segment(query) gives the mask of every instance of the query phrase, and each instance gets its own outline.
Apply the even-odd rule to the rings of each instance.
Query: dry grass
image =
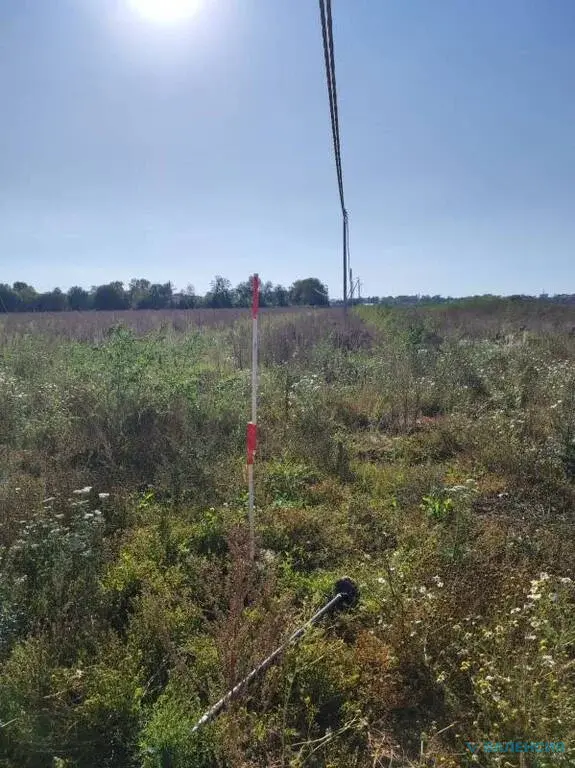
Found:
[[[250,318],[250,309],[203,309],[175,310],[141,310],[31,313],[11,313],[0,317],[0,331],[4,337],[27,333],[34,333],[84,341],[102,340],[111,328],[121,325],[131,328],[140,336],[160,328],[169,328],[180,333],[199,328],[218,328],[231,327],[240,320]],[[262,308],[260,314],[262,327],[272,319],[293,315],[313,318],[320,316],[331,321],[337,321],[342,313],[340,309],[288,307],[284,308]]]

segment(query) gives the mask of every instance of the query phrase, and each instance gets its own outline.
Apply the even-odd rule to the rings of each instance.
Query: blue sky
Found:
[[[194,19],[177,27],[151,26],[128,9],[128,0],[4,0],[0,5],[0,90],[3,110],[0,125],[0,282],[28,281],[41,290],[142,277],[205,291],[216,273],[238,282],[257,270],[263,278],[286,284],[313,274],[326,282],[332,296],[341,295],[340,221],[317,2],[308,0],[204,0]],[[350,221],[352,265],[367,294],[575,293],[575,98],[575,4],[570,0],[334,0],[334,19],[345,192]]]

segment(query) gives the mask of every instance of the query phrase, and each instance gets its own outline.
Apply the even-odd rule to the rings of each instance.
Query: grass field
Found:
[[[489,307],[435,307],[408,310],[367,307],[355,310],[346,328],[339,310],[267,312],[261,322],[260,443],[256,467],[257,529],[261,567],[253,572],[247,560],[244,447],[250,388],[250,322],[245,311],[147,312],[9,316],[0,319],[0,765],[9,768],[206,768],[210,766],[286,768],[550,766],[575,765],[575,310],[501,301]],[[356,579],[362,592],[359,606],[318,626],[199,736],[189,734],[195,719],[327,600],[334,581],[344,574]],[[473,757],[465,742],[564,742],[566,752],[488,753],[486,745]]]

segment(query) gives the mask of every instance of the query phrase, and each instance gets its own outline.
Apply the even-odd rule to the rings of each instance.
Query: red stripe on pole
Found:
[[[255,318],[257,317],[259,308],[259,295],[260,283],[259,278],[257,274],[255,274],[252,279],[252,317]]]
[[[250,421],[247,425],[247,464],[253,464],[254,462],[255,455],[257,444],[257,425]]]

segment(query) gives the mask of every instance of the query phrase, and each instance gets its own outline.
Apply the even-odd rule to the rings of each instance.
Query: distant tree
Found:
[[[305,279],[294,282],[290,289],[290,295],[291,303],[298,305],[329,306],[329,301],[327,287],[317,278],[310,277]]]
[[[147,295],[141,298],[137,305],[137,309],[163,309],[169,307],[171,303],[173,292],[172,286],[170,282],[163,284],[154,284],[150,285]]]
[[[93,305],[96,310],[121,310],[129,308],[129,296],[124,290],[122,282],[117,281],[107,284],[98,286],[94,288]]]
[[[13,312],[18,310],[20,303],[20,299],[17,293],[7,284],[0,284],[0,312]]]
[[[290,301],[290,297],[288,289],[278,283],[271,292],[270,301],[271,305],[274,306],[281,307],[288,306]]]
[[[233,292],[233,305],[237,307],[250,307],[252,303],[253,291],[253,276],[237,285]],[[266,283],[260,283],[259,298],[259,305],[263,307],[275,306],[274,288],[271,282],[267,281]]]
[[[261,307],[269,307],[274,305],[273,298],[274,300],[273,291],[273,285],[271,281],[267,281],[261,284],[260,289],[259,302]]]
[[[51,291],[39,294],[37,301],[37,306],[39,311],[48,312],[59,312],[67,309],[67,298],[60,288],[56,288]]]
[[[233,291],[233,305],[237,307],[247,307],[251,306],[252,298],[252,284],[251,279],[246,281],[239,283]]]
[[[68,290],[67,295],[68,308],[73,311],[85,311],[91,309],[91,298],[89,292],[78,286],[73,286]]]
[[[212,308],[228,308],[233,306],[233,293],[230,281],[221,276],[217,275],[211,283],[211,289],[205,297],[205,306]]]
[[[19,281],[13,284],[12,289],[17,295],[18,299],[18,311],[22,311],[29,312],[34,311],[37,307],[37,303],[38,295],[35,289],[31,286],[24,282]]]
[[[151,284],[148,280],[141,278],[137,279],[135,278],[130,281],[128,291],[131,308],[140,308],[141,303],[148,298]]]
[[[184,290],[182,291],[177,305],[179,309],[191,309],[197,307],[199,303],[200,298],[196,294],[194,286],[192,284],[188,284]]]

